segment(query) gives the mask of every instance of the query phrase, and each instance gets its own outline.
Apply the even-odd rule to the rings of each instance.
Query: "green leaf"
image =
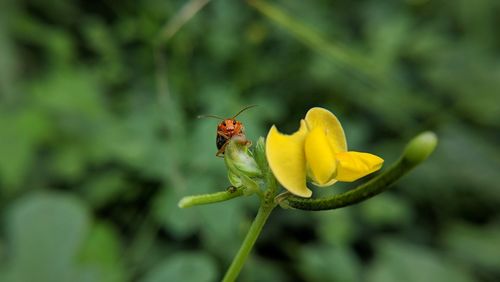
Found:
[[[279,267],[278,262],[270,260],[266,260],[259,258],[255,256],[250,256],[245,264],[244,268],[238,281],[247,282],[275,281],[286,281],[286,276],[284,271]]]
[[[111,225],[104,223],[98,223],[93,226],[89,236],[85,243],[79,256],[84,265],[95,271],[95,275],[100,281],[115,282],[126,281],[125,270],[121,254],[120,238]]]
[[[75,279],[84,277],[75,264],[75,258],[88,230],[89,224],[89,217],[85,206],[78,200],[70,196],[61,194],[38,193],[26,196],[15,203],[9,211],[7,222],[7,234],[12,250],[8,272],[9,281],[30,281],[49,282],[80,281]]]
[[[217,269],[214,260],[206,254],[197,252],[189,253],[186,252],[173,255],[160,262],[148,272],[145,278],[140,282],[163,282],[167,281],[198,282],[209,282],[216,281],[217,275]]]
[[[469,224],[459,223],[454,223],[444,229],[445,231],[441,239],[449,253],[454,257],[463,262],[469,265],[473,265],[489,271],[497,272],[500,261],[500,228],[498,225],[478,226],[474,226]]]
[[[95,175],[93,178],[89,179],[87,183],[82,187],[82,193],[88,202],[94,207],[98,208],[102,207],[123,195],[129,186],[128,185],[125,179],[125,175],[120,171],[109,171],[99,175]]]
[[[179,208],[177,204],[182,197],[191,194],[200,194],[214,192],[217,186],[214,183],[213,179],[203,174],[197,174],[185,179],[179,174],[179,180],[175,186],[165,186],[158,197],[155,200],[154,211],[156,216],[163,226],[173,233],[173,235],[179,238],[185,237],[191,235],[199,226],[201,222],[200,215],[200,210],[198,207],[186,209]],[[222,188],[221,192],[227,188]]]
[[[0,180],[4,185],[0,189],[4,189],[10,192],[17,190],[24,179],[35,157],[36,150],[36,146],[44,140],[48,133],[50,128],[45,117],[37,111],[33,109],[26,109],[15,113],[9,114],[1,112],[0,117]]]
[[[377,196],[359,206],[361,214],[367,222],[375,226],[388,225],[404,225],[412,221],[413,215],[413,211],[402,198],[390,193],[386,193]]]
[[[355,237],[356,231],[356,226],[353,220],[350,210],[346,209],[339,209],[334,211],[327,211],[319,213],[314,214],[320,221],[317,228],[322,241],[330,243],[336,245],[344,245],[350,243]]]
[[[244,199],[233,199],[233,200],[222,203],[211,205],[196,207],[200,211],[199,216],[202,239],[204,246],[212,252],[227,259],[231,259],[234,255],[242,241],[249,227],[245,224],[252,219],[252,215],[245,217],[243,210]],[[222,248],[219,246],[225,246]]]
[[[302,248],[298,267],[303,274],[307,281],[337,281],[352,282],[360,280],[361,266],[354,253],[347,248],[343,247],[333,247],[326,245],[317,245]]]
[[[402,281],[411,282],[422,282],[420,281],[433,282],[451,281],[458,282],[470,282],[475,281],[467,270],[449,260],[445,257],[422,246],[413,245],[392,240],[378,241],[377,248],[377,254],[374,263],[369,270],[366,276],[369,282],[398,282]]]

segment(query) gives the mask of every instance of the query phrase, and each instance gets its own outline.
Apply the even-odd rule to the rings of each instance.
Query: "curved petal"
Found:
[[[302,122],[298,131],[291,135],[287,135],[280,133],[274,125],[270,130],[266,139],[266,156],[270,167],[276,178],[282,186],[290,192],[298,196],[305,197],[309,197],[312,195],[312,191],[306,187],[306,166],[304,148],[304,143],[307,132],[307,127],[302,119]]]
[[[310,131],[311,130],[317,127],[324,128],[329,141],[329,143],[335,153],[343,152],[347,152],[347,145],[345,135],[342,127],[339,121],[335,115],[329,111],[323,108],[316,107],[309,110],[306,115],[305,120]]]
[[[321,127],[316,127],[307,134],[305,141],[305,153],[308,170],[312,179],[321,186],[329,182],[336,171],[337,165],[335,155],[329,143],[325,130]]]
[[[338,182],[338,180],[334,178],[332,179],[326,183],[322,184],[317,183],[313,181],[312,183],[317,186],[322,187],[326,187],[331,186],[337,182]]]
[[[377,156],[372,154],[367,153],[350,151],[351,152],[347,152],[339,153],[335,155],[338,161],[337,174],[335,178],[340,181],[349,182],[354,181],[378,170],[382,167],[384,160]]]

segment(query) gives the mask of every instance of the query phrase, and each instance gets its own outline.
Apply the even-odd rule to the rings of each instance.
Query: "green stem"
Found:
[[[437,143],[437,138],[433,132],[424,132],[410,141],[400,159],[390,168],[376,177],[352,190],[341,194],[328,197],[313,199],[306,199],[295,196],[281,197],[277,199],[282,207],[290,207],[305,210],[328,210],[335,209],[355,204],[365,200],[383,192],[389,189],[392,184],[419,164],[428,158],[435,148]]]
[[[355,204],[365,200],[383,192],[390,188],[392,184],[412,168],[404,159],[401,159],[389,169],[376,177],[352,190],[341,194],[323,198],[311,199],[302,198],[294,196],[286,197],[280,204],[285,207],[291,207],[297,209],[316,211],[319,210],[328,210],[335,209]]]
[[[323,36],[317,32],[298,21],[293,17],[285,13],[284,11],[268,1],[258,0],[247,0],[247,3],[268,18],[292,34],[294,37],[307,46],[316,51],[327,56],[342,66],[351,68],[356,72],[367,76],[372,79],[378,79],[373,71],[369,71],[373,69],[370,62],[366,58],[366,56],[356,53],[351,49],[345,47],[338,43],[325,40]]]
[[[261,232],[263,227],[267,220],[275,205],[271,205],[261,204],[257,214],[242,244],[238,252],[232,262],[223,279],[223,282],[230,282],[235,281],[239,274],[243,266],[257,239]]]
[[[256,147],[256,158],[263,172],[266,185],[266,188],[260,200],[260,206],[257,214],[244,240],[226,273],[223,279],[223,282],[230,282],[235,281],[243,267],[246,260],[263,228],[263,227],[272,211],[277,205],[274,199],[277,193],[278,187],[276,179],[270,170],[267,162],[265,158],[264,145],[264,139],[260,138]]]
[[[181,199],[178,204],[179,208],[184,208],[191,207],[197,205],[209,204],[219,202],[226,201],[243,195],[243,188],[241,187],[233,191],[229,189],[226,191],[209,194],[196,195],[192,196],[188,196]]]

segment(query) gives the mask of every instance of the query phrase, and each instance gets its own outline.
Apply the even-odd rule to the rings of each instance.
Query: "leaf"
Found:
[[[253,219],[253,215],[245,216],[243,209],[244,199],[255,200],[246,197],[241,199],[234,199],[227,202],[199,207],[200,214],[199,212],[200,227],[202,227],[201,234],[203,239],[203,243],[206,248],[212,252],[227,259],[231,259],[237,251],[249,227],[242,223]],[[225,246],[222,248],[219,246]]]
[[[50,282],[79,281],[75,278],[81,277],[79,271],[75,264],[75,258],[88,230],[89,224],[89,217],[85,206],[79,201],[71,196],[60,194],[38,193],[26,196],[15,203],[9,211],[7,221],[7,234],[12,250],[8,272],[9,281],[29,281]]]
[[[300,259],[298,266],[306,281],[340,281],[347,282],[360,281],[361,265],[355,255],[350,249],[343,247],[333,247],[326,245],[318,245],[301,248]]]
[[[125,270],[121,254],[120,238],[119,238],[117,233],[110,224],[102,223],[98,223],[93,226],[79,256],[84,265],[94,272],[99,281],[116,282],[125,281]]]
[[[403,198],[390,193],[385,193],[373,198],[359,206],[361,214],[367,222],[376,226],[387,225],[405,225],[410,222],[412,222],[413,215],[413,211]]]
[[[10,192],[17,190],[19,186],[24,180],[36,155],[36,146],[44,140],[48,133],[50,128],[45,117],[37,111],[33,109],[27,109],[11,114],[0,113],[0,176],[1,182],[5,185],[0,188]]]
[[[245,264],[244,268],[241,273],[240,278],[238,278],[238,281],[247,282],[273,281],[287,281],[285,273],[279,266],[277,261],[265,260],[254,256],[249,258]]]
[[[85,199],[89,202],[89,204],[96,208],[102,207],[118,198],[126,192],[128,187],[127,183],[125,179],[125,175],[120,171],[106,171],[106,173],[99,174],[88,180],[88,181],[81,189]]]
[[[164,187],[159,196],[155,198],[154,212],[159,222],[171,231],[175,237],[180,238],[191,235],[199,226],[201,221],[200,216],[200,207],[195,207],[187,209],[182,209],[178,207],[177,203],[183,196],[206,193],[212,192],[215,186],[213,180],[206,175],[201,174],[195,175],[185,179],[180,174],[177,176],[177,181],[173,185]]]
[[[500,249],[497,247],[500,246],[500,228],[498,225],[478,226],[462,223],[453,223],[447,227],[441,237],[441,240],[449,253],[454,257],[468,265],[472,265],[494,272],[498,272],[498,266],[500,263]]]
[[[355,239],[355,236],[357,229],[352,216],[350,210],[346,209],[339,209],[339,210],[316,213],[315,216],[319,218],[320,221],[317,228],[322,241],[341,246],[351,242],[351,241]]]
[[[398,282],[402,281],[411,282],[422,282],[420,281],[433,282],[451,281],[458,282],[470,282],[475,281],[467,271],[459,265],[454,264],[445,257],[424,247],[387,239],[388,240],[378,241],[376,258],[373,264],[367,273],[366,277],[368,282]]]
[[[183,253],[179,253],[167,258],[160,262],[152,269],[148,272],[146,276],[141,282],[163,282],[167,281],[198,282],[209,282],[216,281],[217,275],[217,270],[216,265],[213,259],[204,253],[196,252],[190,253],[187,252]]]

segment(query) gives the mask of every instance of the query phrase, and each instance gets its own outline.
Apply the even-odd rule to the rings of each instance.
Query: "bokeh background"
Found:
[[[426,281],[500,281],[500,187],[498,178],[500,166],[500,17],[500,2],[496,0],[316,1],[148,0],[144,1],[22,0],[0,1],[0,281],[16,282],[101,281],[219,281],[244,237],[258,204],[256,198],[240,198],[217,205],[179,209],[176,202],[184,195],[222,191],[229,185],[222,159],[214,157],[216,120],[195,118],[200,114],[230,116],[246,105],[260,105],[241,115],[250,140],[265,135],[273,123],[286,132],[293,132],[309,107],[322,106],[336,113],[343,124],[351,149],[382,155],[388,165],[396,159],[409,139],[423,130],[434,130],[441,140],[436,152],[428,161],[401,180],[393,190],[361,204],[330,212],[308,212],[276,209],[270,219],[240,277],[240,281],[366,281],[373,282]],[[332,193],[353,187],[356,183],[322,191]]]

